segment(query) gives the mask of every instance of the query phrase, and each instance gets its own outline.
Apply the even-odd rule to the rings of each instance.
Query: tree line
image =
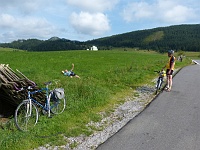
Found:
[[[10,43],[0,43],[0,47],[6,47],[25,50],[30,51],[43,51],[76,50],[85,50],[89,48],[93,45],[97,46],[99,50],[109,50],[114,47],[118,47],[125,48],[123,47],[131,48],[135,48],[159,51],[159,52],[163,52],[169,49],[187,51],[200,51],[200,24],[195,24],[193,25],[178,25],[166,27],[160,27],[152,29],[135,31],[106,37],[87,41],[83,42],[77,41],[72,41],[67,39],[53,38],[46,40],[31,39],[14,41]]]

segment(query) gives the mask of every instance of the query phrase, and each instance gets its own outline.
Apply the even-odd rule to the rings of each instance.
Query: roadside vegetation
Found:
[[[162,54],[151,51],[136,51],[132,49],[118,49],[107,51],[80,51],[38,52],[12,51],[8,51],[4,49],[0,49],[0,64],[8,64],[13,70],[17,69],[20,71],[30,79],[38,84],[38,86],[43,87],[43,83],[48,81],[59,80],[59,86],[64,87],[67,101],[67,109],[61,114],[48,118],[41,114],[38,123],[33,130],[26,132],[19,132],[14,125],[12,117],[11,117],[9,122],[0,131],[0,149],[3,150],[9,149],[10,150],[22,150],[33,149],[46,144],[55,145],[64,145],[68,142],[62,137],[72,137],[80,135],[88,135],[92,134],[93,130],[85,125],[91,121],[97,122],[102,119],[98,112],[111,112],[116,104],[122,103],[121,98],[119,101],[118,97],[124,97],[139,86],[146,84],[150,84],[153,78],[154,78],[158,75],[153,70],[160,70],[168,60],[167,54]],[[74,72],[79,75],[81,79],[66,77],[60,72],[65,69],[71,69],[71,63],[75,64]],[[191,64],[191,60],[187,58],[187,52],[185,52],[186,57],[184,58],[182,62],[176,61],[176,68],[180,68],[187,65]]]

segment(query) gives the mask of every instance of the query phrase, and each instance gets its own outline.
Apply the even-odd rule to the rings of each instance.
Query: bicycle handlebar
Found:
[[[159,73],[162,71],[153,71]]]
[[[32,86],[23,86],[22,88],[18,88],[17,91],[17,92],[21,92],[21,91],[25,90],[29,89],[27,90],[33,89],[36,85],[36,84]],[[52,82],[50,80],[49,82],[46,82],[43,84],[47,86],[52,84]]]
[[[155,70],[154,72],[160,73],[161,72],[165,70],[161,70],[159,71]]]

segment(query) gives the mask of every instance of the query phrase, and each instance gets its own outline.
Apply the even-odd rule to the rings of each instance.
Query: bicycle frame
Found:
[[[50,98],[49,94],[51,94],[51,90],[49,93],[49,88],[47,87],[45,88],[43,88],[39,90],[33,91],[29,91],[30,88],[28,88],[28,97],[27,97],[31,105],[32,102],[37,105],[41,107],[43,109],[48,112],[48,117],[50,117]],[[46,91],[46,101],[44,105],[43,105],[33,98],[32,99],[31,95],[42,92],[42,91]]]

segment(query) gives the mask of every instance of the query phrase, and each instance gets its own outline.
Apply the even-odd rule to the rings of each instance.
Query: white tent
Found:
[[[95,46],[93,46],[92,45],[91,50],[96,51],[98,51],[98,48]]]

